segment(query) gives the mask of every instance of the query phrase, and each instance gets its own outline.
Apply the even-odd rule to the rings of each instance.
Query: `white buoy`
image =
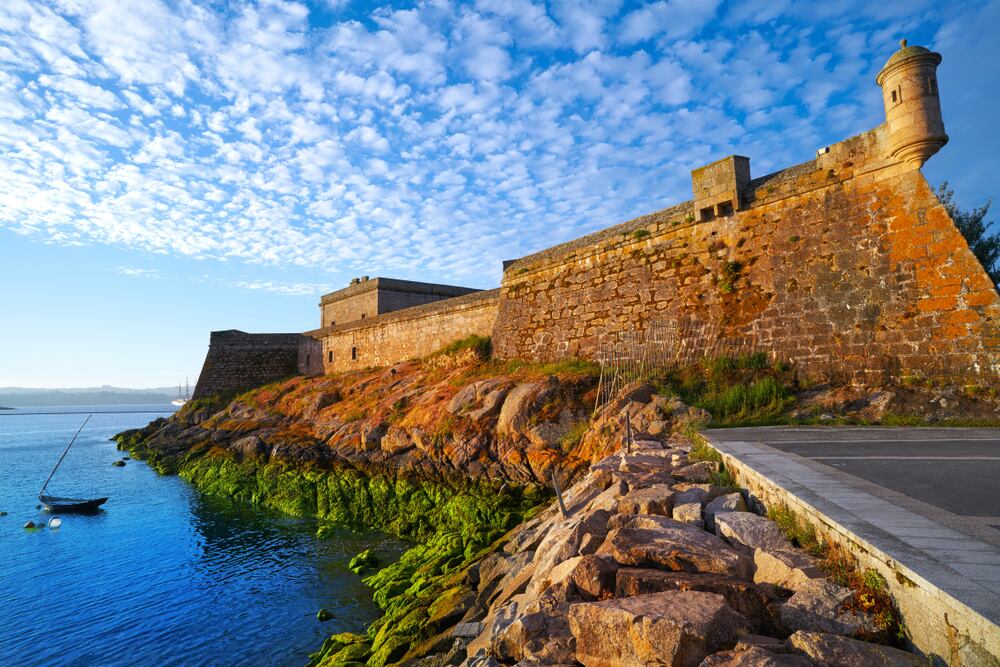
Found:
[[[50,528],[59,528],[61,524],[61,519],[59,518],[53,518],[49,520],[48,524]]]

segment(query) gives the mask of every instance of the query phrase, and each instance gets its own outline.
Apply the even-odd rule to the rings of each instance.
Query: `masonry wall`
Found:
[[[368,288],[338,299],[321,303],[321,320],[320,327],[329,327],[369,317],[374,317],[379,313],[378,296],[378,290]]]
[[[338,372],[367,367],[388,365],[431,354],[449,343],[473,334],[487,336],[491,335],[496,319],[498,290],[489,290],[453,298],[386,314],[360,322],[350,323],[309,333],[322,340],[322,356],[325,373]]]
[[[214,395],[240,392],[299,373],[299,346],[305,337],[300,334],[251,334],[236,330],[211,332],[208,352],[192,397],[198,399]]]
[[[646,328],[651,322],[687,318],[718,323],[718,336],[751,338],[757,346],[798,365],[814,376],[875,382],[906,375],[975,383],[1000,379],[1000,297],[918,169],[889,159],[886,126],[881,127],[833,146],[816,160],[752,181],[744,195],[745,210],[704,223],[695,222],[696,213],[690,201],[516,261],[504,271],[493,343],[497,356],[546,360],[569,356],[594,357],[601,343],[625,331]]]

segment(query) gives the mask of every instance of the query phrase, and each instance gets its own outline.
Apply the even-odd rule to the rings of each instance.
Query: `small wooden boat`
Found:
[[[46,494],[47,486],[82,430],[93,415],[89,415],[73,437],[60,457],[40,491],[38,497],[45,510],[54,513],[95,513],[108,499],[107,497],[90,499],[86,499],[51,496]]]
[[[39,499],[46,511],[57,513],[92,513],[97,512],[100,506],[106,502],[109,498],[83,499],[58,497],[40,494]]]

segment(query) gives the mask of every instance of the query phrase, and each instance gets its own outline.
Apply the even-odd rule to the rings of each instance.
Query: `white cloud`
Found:
[[[687,37],[698,32],[714,17],[720,0],[658,0],[630,13],[623,20],[619,38],[625,45],[647,40],[657,35],[664,34],[671,38]]]

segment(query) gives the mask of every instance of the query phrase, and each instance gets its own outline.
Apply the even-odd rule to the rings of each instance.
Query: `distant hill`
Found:
[[[104,386],[100,387],[68,388],[44,388],[0,387],[0,405],[15,408],[39,406],[92,405],[119,405],[164,404],[178,397],[176,388],[165,387],[144,389],[138,389]]]

